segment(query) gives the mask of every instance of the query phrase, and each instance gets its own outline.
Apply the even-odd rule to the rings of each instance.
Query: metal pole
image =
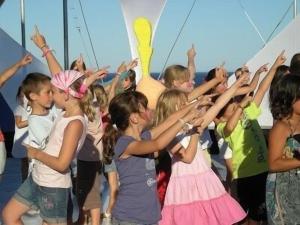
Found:
[[[294,0],[294,18],[296,18],[297,14],[297,0]]]
[[[64,37],[64,66],[65,70],[67,70],[69,66],[69,57],[68,40],[68,13],[67,0],[63,0],[63,19]]]
[[[21,36],[22,46],[25,50],[26,49],[25,28],[25,13],[24,4],[24,0],[20,0],[20,5],[21,21]]]

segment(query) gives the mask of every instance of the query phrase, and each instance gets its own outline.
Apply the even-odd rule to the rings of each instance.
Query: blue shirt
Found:
[[[118,140],[115,147],[115,162],[116,164],[120,182],[120,187],[115,206],[112,213],[115,218],[119,220],[124,221],[145,224],[156,224],[160,219],[160,204],[158,199],[157,190],[155,166],[155,162],[152,154],[133,156],[133,155],[126,159],[121,159],[119,158],[123,153],[131,142],[136,141],[132,136],[121,136]],[[140,137],[144,140],[151,140],[151,133],[148,131],[144,131]]]

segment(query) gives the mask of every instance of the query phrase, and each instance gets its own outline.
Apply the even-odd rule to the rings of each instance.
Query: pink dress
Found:
[[[240,221],[245,218],[246,214],[240,205],[227,193],[218,177],[216,175],[212,170],[206,161],[200,143],[198,143],[198,148],[194,159],[191,164],[188,164],[178,160],[176,157],[172,157],[172,172],[166,193],[164,205],[162,212],[162,218],[159,225],[226,225],[233,224]],[[180,142],[183,147],[187,148],[190,138],[188,135],[181,139]]]

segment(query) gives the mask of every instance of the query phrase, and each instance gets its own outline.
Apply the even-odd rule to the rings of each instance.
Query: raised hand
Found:
[[[117,69],[117,72],[115,73],[120,74],[127,71],[127,68],[125,62],[123,61],[119,66]]]
[[[268,64],[270,63],[267,63],[263,65],[256,71],[256,73],[260,73],[259,74],[263,72],[267,72],[268,70]]]
[[[187,52],[187,56],[190,58],[194,58],[196,55],[196,51],[193,43],[192,46]]]
[[[126,68],[127,70],[127,71],[134,68],[138,65],[138,58],[133,59],[131,62],[130,61]]]
[[[43,35],[41,34],[40,33],[37,26],[35,26],[35,30],[33,35],[32,35],[31,39],[38,48],[42,49],[43,47],[47,47],[46,41]]]
[[[237,81],[236,82],[240,87],[243,86],[243,85],[248,83],[249,79],[249,73],[242,73],[241,77],[240,75]]]
[[[252,100],[253,100],[253,96],[249,95],[251,94],[249,92],[242,100],[239,105],[243,108],[247,107]]]
[[[33,59],[31,55],[30,54],[26,54],[18,63],[19,66],[22,67],[27,65],[31,63]]]
[[[284,54],[285,54],[285,50],[283,50],[276,59],[274,65],[278,67],[279,66],[284,64],[286,60],[286,58]]]
[[[84,63],[82,54],[80,54],[79,58],[76,60],[74,69],[80,71],[80,72],[84,72],[83,63]]]
[[[212,98],[218,95],[218,93],[213,93],[215,94],[203,95],[199,97],[198,96],[199,106],[210,106],[214,104],[212,101]]]

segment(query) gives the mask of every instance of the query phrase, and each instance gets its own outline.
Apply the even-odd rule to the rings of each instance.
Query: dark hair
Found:
[[[103,138],[103,146],[104,162],[111,162],[114,147],[117,140],[121,134],[121,132],[125,131],[129,124],[129,118],[132,113],[140,113],[140,106],[147,108],[148,101],[145,95],[141,93],[136,91],[130,92],[125,92],[118,95],[114,97],[111,101],[109,105],[109,112],[111,121],[108,124],[105,130]]]
[[[78,60],[74,60],[71,64],[70,66],[70,70],[74,70],[78,71],[78,67],[76,70],[75,66],[76,68],[76,61]],[[83,65],[82,65],[84,72],[86,70],[86,66],[84,62],[83,61]]]
[[[31,100],[30,95],[30,93],[40,94],[39,93],[43,87],[41,86],[47,82],[50,82],[50,77],[40,73],[29,73],[25,78],[22,83],[22,90],[24,94],[28,100]]]
[[[293,109],[292,107],[296,100],[300,99],[300,77],[296,75],[292,74],[283,77],[280,81],[280,85],[278,85],[274,88],[273,92],[272,99],[270,99],[270,109],[274,119],[276,120],[280,120],[286,117],[291,116]]]
[[[269,93],[269,102],[272,102],[274,97],[274,91],[276,91],[278,85],[280,85],[280,81],[284,75],[286,75],[289,71],[289,67],[285,65],[280,65],[282,66],[279,66],[276,70],[275,74],[270,86]]]
[[[290,67],[290,73],[294,74],[299,76],[300,74],[300,53],[298,53],[294,55],[291,60]]]
[[[19,99],[23,90],[22,89],[22,85],[20,85],[17,92],[16,97],[16,99],[19,103]]]
[[[128,69],[128,77],[131,83],[130,87],[123,91],[127,92],[130,91],[135,91],[136,89],[136,72],[134,70],[130,69],[129,71]]]
[[[215,78],[216,74],[216,68],[214,68],[210,70],[206,76],[204,80],[207,81],[209,81]]]

